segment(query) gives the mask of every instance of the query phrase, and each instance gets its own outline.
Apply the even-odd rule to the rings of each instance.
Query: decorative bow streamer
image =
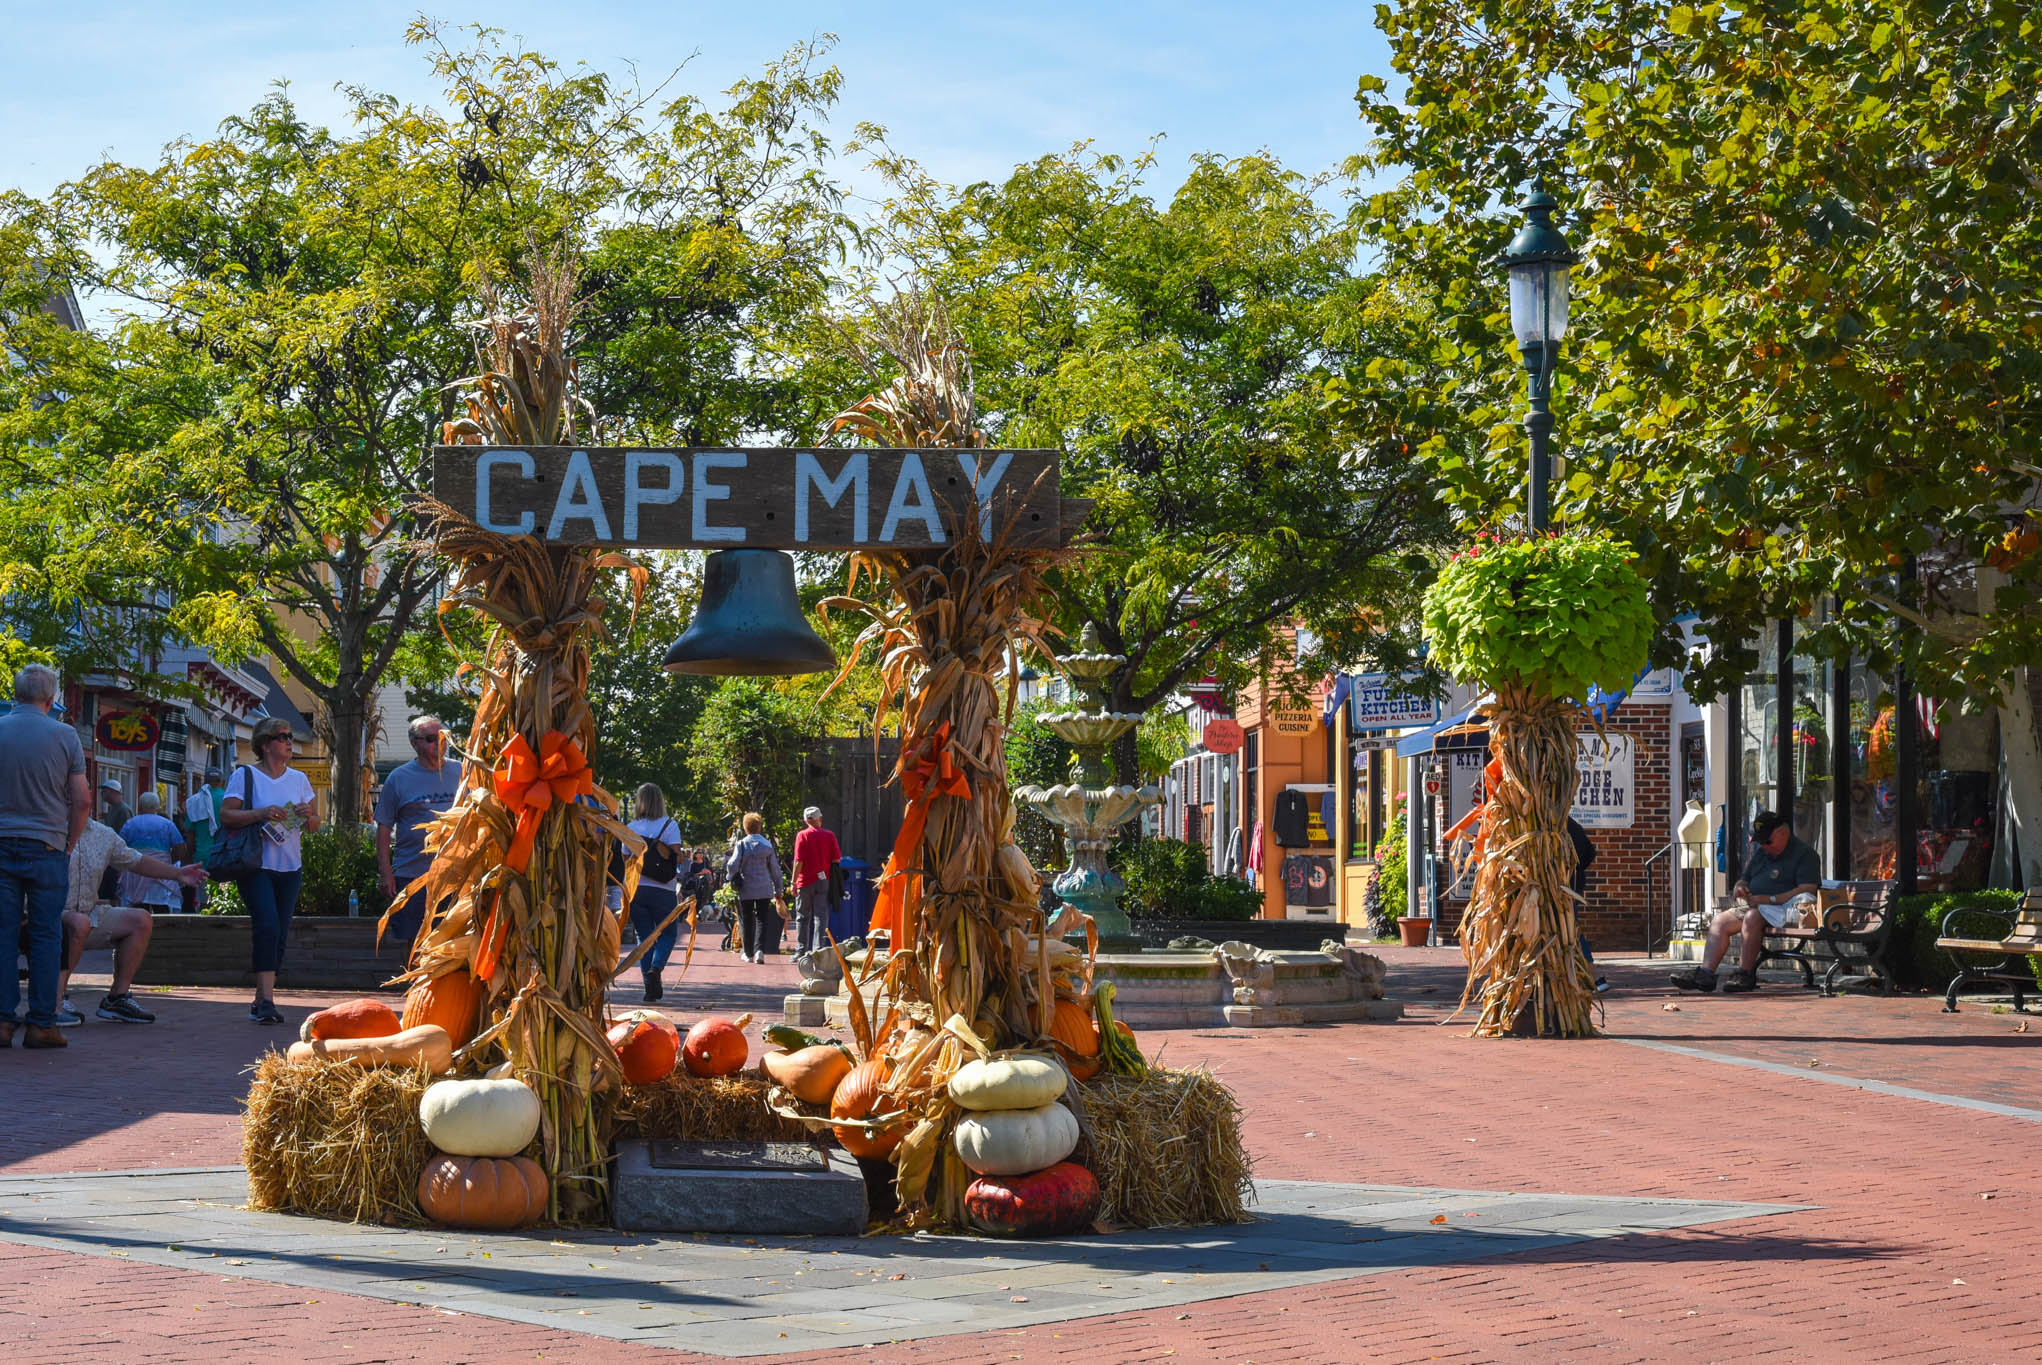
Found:
[[[516,735],[505,747],[493,771],[492,782],[496,795],[516,813],[515,835],[503,863],[519,875],[527,872],[542,815],[554,802],[571,803],[578,797],[594,793],[594,777],[578,745],[558,730],[549,730],[542,738],[540,752],[536,756],[522,734]]]
[[[903,765],[900,781],[907,804],[903,824],[881,876],[880,887],[871,922],[871,930],[888,930],[892,952],[901,951],[906,892],[912,867],[918,862],[919,847],[935,796],[941,794],[970,799],[971,791],[968,779],[952,755],[949,744],[950,724],[944,721],[912,762]]]

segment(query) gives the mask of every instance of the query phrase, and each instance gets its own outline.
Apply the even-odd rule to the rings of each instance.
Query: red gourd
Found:
[[[751,1017],[746,1015],[735,1021],[716,1017],[704,1018],[691,1028],[682,1046],[682,1060],[689,1074],[701,1077],[714,1077],[734,1074],[743,1068],[748,1057],[748,1045],[742,1030]]]
[[[301,1027],[300,1040],[304,1042],[387,1037],[400,1031],[401,1025],[398,1014],[385,1002],[369,998],[359,998],[328,1007],[309,1016]]]
[[[633,1085],[650,1085],[662,1080],[673,1072],[681,1047],[681,1039],[677,1027],[665,1016],[649,1012],[633,1014],[618,1022],[608,1031],[607,1038],[618,1056],[626,1081]]]
[[[1095,1176],[1086,1168],[1068,1160],[1032,1174],[1012,1176],[979,1175],[968,1187],[964,1199],[965,1213],[974,1224],[987,1231],[1012,1236],[1050,1236],[1074,1232],[1089,1226],[1097,1215],[1101,1195]]]

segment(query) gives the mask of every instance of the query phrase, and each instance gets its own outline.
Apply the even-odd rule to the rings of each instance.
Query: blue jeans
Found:
[[[645,941],[659,925],[675,908],[679,899],[674,891],[656,887],[639,887],[635,893],[630,907],[631,923],[641,942]],[[657,974],[663,970],[676,943],[679,923],[678,919],[661,932],[639,962],[640,971],[648,975]]]
[[[237,884],[250,918],[252,946],[252,971],[259,973],[274,973],[280,969],[299,893],[302,870],[286,872],[262,869],[241,878]]]
[[[29,971],[27,1023],[42,1027],[56,1026],[57,988],[62,956],[62,914],[69,887],[69,856],[32,838],[0,838],[0,944],[4,944],[7,966],[0,974],[0,1022],[19,1024],[20,988],[13,961],[25,922]]]

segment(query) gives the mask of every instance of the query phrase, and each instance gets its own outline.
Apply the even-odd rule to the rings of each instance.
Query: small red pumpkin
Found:
[[[677,1027],[666,1016],[647,1012],[632,1015],[616,1023],[606,1036],[617,1054],[627,1082],[633,1085],[650,1085],[662,1080],[673,1072],[681,1047],[681,1039]]]
[[[369,998],[361,998],[341,1003],[316,1012],[307,1018],[301,1027],[300,1040],[304,1042],[387,1037],[397,1033],[402,1026],[398,1014],[385,1002]]]
[[[890,1074],[890,1065],[885,1058],[877,1058],[855,1066],[836,1088],[830,1103],[831,1117],[837,1119],[866,1119],[877,1109],[885,1095],[884,1086]],[[832,1130],[839,1143],[855,1157],[874,1159],[886,1157],[904,1136],[905,1127],[874,1132],[861,1128],[839,1125]]]
[[[748,1058],[748,1045],[740,1023],[717,1017],[701,1019],[691,1028],[682,1047],[682,1060],[690,1075],[708,1077],[730,1075],[742,1070]]]
[[[434,1153],[421,1175],[418,1190],[419,1206],[434,1222],[453,1227],[499,1230],[523,1227],[537,1221],[546,1211],[549,1188],[546,1174],[535,1160],[522,1156],[504,1158],[457,1156]]]
[[[1013,1176],[980,1175],[968,1186],[963,1200],[967,1215],[974,1224],[996,1234],[1019,1236],[1051,1236],[1079,1231],[1094,1222],[1102,1196],[1094,1175],[1086,1168],[1068,1160],[1032,1174]]]

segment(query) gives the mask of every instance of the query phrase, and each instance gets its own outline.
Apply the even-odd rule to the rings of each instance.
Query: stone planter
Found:
[[[294,918],[278,984],[282,988],[367,992],[393,989],[384,984],[404,969],[404,948],[386,940],[382,953],[375,952],[375,917],[301,916]],[[139,985],[252,987],[249,920],[244,916],[157,914],[150,949],[135,980]]]
[[[1173,939],[1189,936],[1203,938],[1215,944],[1236,941],[1275,951],[1314,951],[1329,937],[1339,937],[1346,929],[1340,922],[1262,919],[1215,921],[1140,918],[1132,920],[1133,930],[1147,948],[1165,949]]]

